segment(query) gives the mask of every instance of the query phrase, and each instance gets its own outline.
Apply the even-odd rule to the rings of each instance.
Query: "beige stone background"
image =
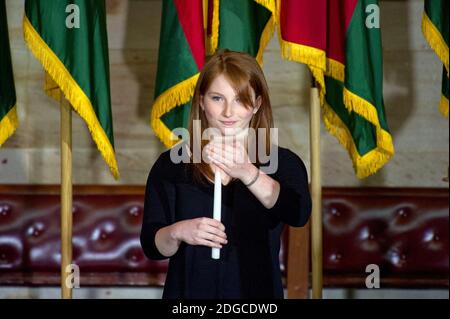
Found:
[[[446,175],[449,162],[449,122],[438,113],[442,65],[423,39],[420,27],[423,0],[381,1],[385,77],[384,86],[387,117],[395,141],[396,155],[380,172],[364,180],[356,178],[348,154],[322,125],[322,162],[324,186],[410,186],[445,187],[449,185],[441,180]],[[158,155],[165,149],[153,133],[149,125],[149,114],[152,103],[158,51],[161,7],[162,0],[107,0],[112,102],[116,151],[121,177],[121,181],[115,182],[91,139],[85,124],[77,115],[73,120],[73,172],[75,184],[145,184],[148,172]],[[39,64],[25,46],[22,33],[23,0],[6,0],[17,94],[17,106],[20,123],[18,130],[0,149],[0,183],[31,184],[57,184],[60,180],[59,136],[59,105],[43,94],[43,73]],[[264,70],[270,89],[276,126],[279,127],[280,145],[289,148],[301,156],[309,167],[309,73],[303,65],[281,59],[276,34],[265,51]]]

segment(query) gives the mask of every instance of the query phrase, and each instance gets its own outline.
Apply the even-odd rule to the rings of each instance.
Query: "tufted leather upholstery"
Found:
[[[375,264],[380,268],[381,284],[385,286],[421,286],[425,285],[440,286],[448,286],[448,272],[449,268],[448,241],[449,212],[448,189],[390,189],[374,188],[364,189],[358,188],[327,189],[324,193],[323,200],[324,223],[323,240],[324,282],[328,285],[364,285],[366,265]]]
[[[73,260],[80,268],[82,285],[96,284],[129,285],[163,285],[169,261],[151,261],[144,256],[139,239],[143,210],[143,201],[144,187],[96,186],[98,187],[78,187],[74,188],[73,209]],[[0,284],[57,284],[59,280],[60,262],[60,203],[59,188],[55,186],[1,186],[0,191]],[[280,259],[284,270],[284,249],[281,250]]]
[[[94,283],[98,280],[114,283],[114,272],[118,276],[128,273],[146,273],[152,275],[145,282],[152,284],[163,284],[165,274],[167,270],[167,262],[151,261],[145,257],[140,245],[139,236],[143,211],[143,187],[128,188],[100,187],[89,189],[89,187],[79,187],[74,190],[73,207],[73,260],[80,268],[83,283],[83,275],[88,274],[93,280],[84,280],[84,284]],[[9,194],[0,194],[0,270],[3,275],[3,281],[8,281],[8,271],[14,280],[19,272],[29,275],[33,273],[54,273],[57,277],[60,267],[60,198],[57,187],[48,187],[43,191],[37,187],[33,191],[14,191]],[[58,279],[50,276],[48,284]],[[23,279],[25,283],[31,277]]]
[[[394,285],[407,285],[414,283],[420,286],[448,286],[448,192],[444,189],[356,189],[334,188],[324,190],[323,206],[324,210],[324,285],[343,286],[360,285],[364,283],[366,265],[374,263],[380,266],[382,281]],[[143,207],[144,186],[79,186],[74,188],[73,213],[73,260],[81,269],[81,285],[163,285],[168,261],[148,261],[140,248],[139,236]],[[0,186],[0,284],[59,284],[60,240],[59,225],[60,221],[59,190],[58,186]],[[288,228],[283,234],[280,256],[281,267],[284,278],[286,274]]]

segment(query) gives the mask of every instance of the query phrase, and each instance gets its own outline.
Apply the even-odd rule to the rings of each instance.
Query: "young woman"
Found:
[[[270,133],[273,123],[272,112],[267,85],[262,71],[255,59],[246,54],[222,49],[208,60],[199,77],[193,98],[189,122],[189,139],[179,143],[189,154],[190,163],[173,161],[171,150],[163,152],[152,167],[147,182],[141,238],[142,247],[147,257],[154,260],[170,258],[168,271],[163,293],[164,299],[188,299],[211,298],[224,299],[247,298],[283,298],[283,291],[279,259],[280,235],[285,224],[300,227],[306,224],[310,216],[311,202],[308,186],[307,172],[301,158],[291,151],[275,144]],[[222,179],[222,221],[213,220],[214,173],[218,169]],[[249,155],[249,146],[261,139],[265,154],[276,154],[263,164],[258,157],[252,161]],[[198,130],[215,129],[219,134],[213,140],[195,140],[195,122]],[[220,248],[220,259],[212,259],[211,248]],[[200,148],[202,161],[195,161],[193,155]],[[263,167],[277,167],[274,172],[265,174]],[[262,138],[257,129],[264,129],[268,132]],[[255,129],[256,136],[248,134],[249,129]],[[230,138],[235,138],[232,143],[223,143]],[[262,147],[257,142],[256,155]]]

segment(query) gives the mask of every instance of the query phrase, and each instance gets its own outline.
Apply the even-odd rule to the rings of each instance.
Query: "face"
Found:
[[[221,74],[214,79],[205,95],[201,96],[200,103],[201,108],[204,110],[209,126],[220,130],[223,135],[233,135],[240,131],[240,130],[248,128],[253,115],[257,112],[261,104],[261,97],[258,97],[255,102],[255,94],[253,88],[251,91],[252,97],[255,107],[246,108],[240,101],[235,91],[225,76]]]

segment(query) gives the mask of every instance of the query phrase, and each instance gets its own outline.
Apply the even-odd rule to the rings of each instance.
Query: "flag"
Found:
[[[108,47],[106,23],[106,10],[104,0],[57,0],[26,0],[23,27],[25,41],[32,52],[42,65],[48,75],[45,87],[51,96],[59,99],[60,91],[86,123],[93,139],[115,178],[119,178],[118,168],[115,156],[110,92]]]
[[[18,120],[16,110],[16,99],[14,82],[10,51],[8,31],[5,2],[4,0],[0,0],[0,147],[14,132],[18,125]]]
[[[156,134],[166,147],[171,147],[178,142],[177,137],[172,133],[173,129],[180,127],[187,128],[191,105],[191,101],[200,71],[203,67],[205,58],[205,44],[203,6],[203,0],[163,0],[159,53],[155,89],[154,101],[151,112],[151,126]]]
[[[448,118],[449,106],[449,75],[448,71],[447,71],[444,66],[442,78],[442,92],[440,106],[440,111],[444,116]]]
[[[448,117],[449,107],[448,93],[449,89],[449,48],[448,44],[449,38],[449,0],[425,0],[425,7],[422,19],[422,28],[424,36],[431,47],[436,53],[444,65],[442,84],[442,93],[440,105],[440,112],[446,117]]]
[[[394,156],[393,140],[388,128],[383,99],[383,74],[381,32],[379,26],[379,9],[377,0],[280,0],[278,4],[277,12],[279,24],[279,35],[282,57],[308,65],[319,86],[325,126],[334,135],[350,154],[356,174],[360,178],[364,178],[376,172]]]
[[[263,53],[265,48],[273,35],[276,23],[276,0],[209,0],[208,11],[208,28],[207,32],[208,36],[208,55],[212,55],[219,49],[226,48],[233,51],[244,52],[255,57],[259,64],[263,65]]]

